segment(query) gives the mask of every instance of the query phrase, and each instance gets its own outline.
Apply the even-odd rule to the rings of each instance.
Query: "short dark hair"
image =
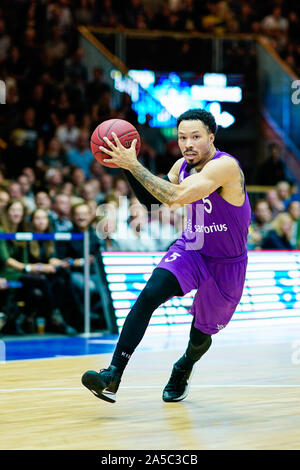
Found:
[[[187,111],[180,115],[177,119],[177,129],[182,120],[198,120],[202,121],[204,125],[208,128],[209,131],[215,135],[217,131],[218,127],[214,118],[213,114],[203,109],[192,109]]]

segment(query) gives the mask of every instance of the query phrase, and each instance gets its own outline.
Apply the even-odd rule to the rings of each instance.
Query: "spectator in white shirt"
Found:
[[[56,137],[62,145],[65,151],[67,152],[75,148],[80,133],[80,129],[76,125],[76,118],[74,113],[68,113],[65,124],[58,126],[56,133]]]
[[[278,30],[278,29],[283,32],[287,31],[288,30],[288,26],[289,24],[287,19],[283,17],[282,16],[282,11],[280,7],[275,7],[272,12],[272,14],[265,17],[262,21],[262,27],[266,30],[271,31]]]
[[[282,17],[282,11],[280,7],[275,7],[272,12],[272,14],[265,17],[262,21],[261,25],[262,29],[266,36],[273,38],[276,42],[276,49],[279,50],[287,44],[289,23],[288,19]]]

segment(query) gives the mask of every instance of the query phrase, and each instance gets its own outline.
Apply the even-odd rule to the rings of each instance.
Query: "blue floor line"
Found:
[[[32,359],[50,358],[62,356],[77,356],[110,353],[114,351],[115,346],[118,336],[116,335],[103,335],[86,338],[77,336],[75,337],[68,337],[28,339],[8,340],[2,339],[2,347],[4,344],[5,352],[5,361]]]

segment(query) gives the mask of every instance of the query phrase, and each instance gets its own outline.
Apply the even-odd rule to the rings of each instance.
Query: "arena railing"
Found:
[[[29,242],[33,240],[52,240],[56,242],[62,241],[66,242],[74,240],[83,240],[84,278],[84,335],[90,335],[91,331],[90,306],[91,302],[90,295],[90,290],[89,286],[90,282],[90,247],[89,234],[87,231],[82,233],[70,232],[46,233],[21,232],[11,233],[0,233],[0,240],[6,240],[25,241]],[[97,288],[102,302],[103,312],[107,327],[109,333],[116,333],[116,324],[114,314],[110,309],[110,305],[107,301],[106,286],[101,283],[106,282],[105,278],[101,271],[102,264],[101,263],[101,252],[95,254],[96,259],[97,281]],[[13,287],[19,287],[17,284]]]

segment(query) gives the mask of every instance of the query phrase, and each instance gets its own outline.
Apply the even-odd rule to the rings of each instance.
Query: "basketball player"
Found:
[[[134,141],[129,149],[125,149],[114,134],[115,143],[105,140],[110,149],[99,148],[111,157],[113,162],[125,170],[129,180],[139,200],[150,208],[151,203],[162,203],[172,207],[187,205],[188,214],[185,229],[181,236],[171,247],[155,269],[125,321],[109,367],[98,372],[88,370],[82,377],[82,383],[99,398],[114,403],[123,372],[131,356],[143,337],[154,310],[173,296],[182,296],[194,289],[197,290],[190,313],[193,317],[187,349],[183,355],[174,365],[169,381],[163,391],[162,399],[166,402],[177,402],[187,397],[190,375],[195,364],[211,346],[211,336],[217,333],[228,324],[241,298],[245,279],[247,260],[246,243],[251,214],[249,201],[245,188],[244,175],[237,160],[232,156],[217,149],[214,144],[217,126],[213,115],[205,110],[188,110],[178,118],[177,122],[179,147],[183,156],[173,166],[166,177],[160,178],[152,174],[137,161]]]

